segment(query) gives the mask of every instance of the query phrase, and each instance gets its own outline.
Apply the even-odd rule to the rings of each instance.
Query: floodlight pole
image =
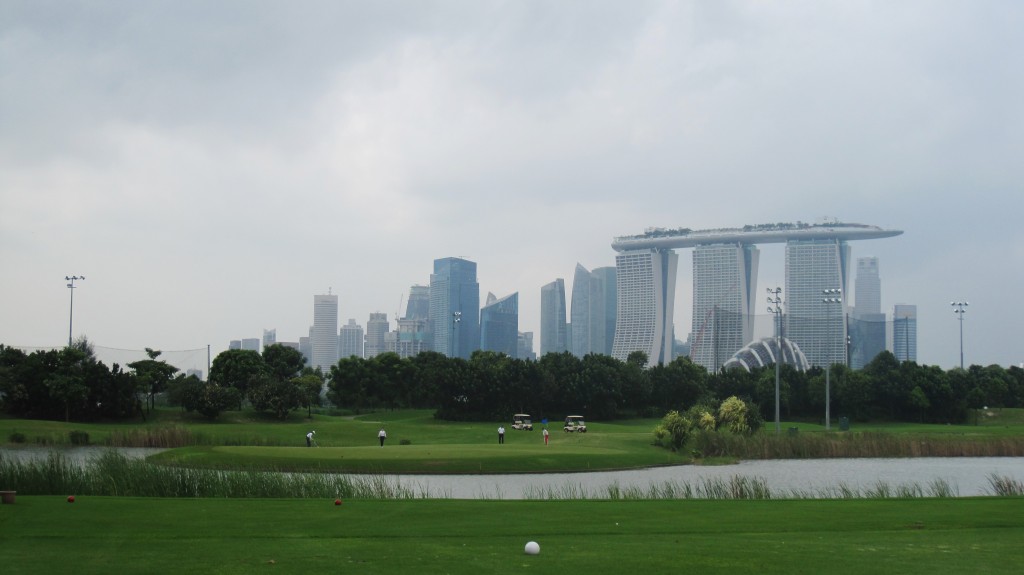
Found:
[[[75,287],[74,282],[77,280],[85,280],[84,276],[73,276],[66,276],[67,286],[69,288],[70,296],[69,323],[69,328],[68,347],[72,347],[73,319],[73,295]]]
[[[452,313],[453,320],[452,341],[452,357],[458,357],[458,326],[461,321],[461,314],[460,310]]]
[[[775,335],[777,356],[775,359],[775,429],[777,434],[781,434],[780,419],[780,364],[782,360],[783,354],[781,346],[781,329],[782,301],[780,297],[782,289],[777,286],[774,290],[770,288],[766,289],[769,295],[767,302],[769,303],[768,312],[775,315],[776,323]]]
[[[831,354],[833,346],[832,343],[834,338],[831,333],[832,319],[830,304],[842,304],[841,289],[836,288],[832,289],[826,289],[821,292],[826,296],[821,300],[825,305],[827,323],[828,341],[829,344],[826,355],[826,373],[825,406],[825,426],[826,430],[830,430],[830,374],[832,362]]]
[[[960,332],[960,367],[962,371],[964,368],[963,333],[963,321],[967,306],[969,305],[968,302],[951,302],[951,306],[954,308],[953,313],[957,314],[960,326],[959,330]]]

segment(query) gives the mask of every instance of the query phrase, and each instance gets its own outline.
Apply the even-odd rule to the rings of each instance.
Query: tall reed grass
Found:
[[[732,476],[727,478],[705,478],[693,483],[682,481],[669,481],[651,484],[645,488],[638,486],[622,487],[616,483],[601,489],[589,490],[578,484],[569,484],[555,488],[527,488],[524,498],[535,500],[577,500],[600,499],[623,500],[708,499],[725,500],[812,499],[893,499],[958,497],[958,491],[944,480],[936,480],[924,486],[915,483],[895,485],[879,482],[867,488],[859,488],[840,483],[838,487],[812,490],[772,490],[765,479],[758,477]]]
[[[979,457],[1024,456],[1024,436],[973,438],[941,438],[933,436],[926,437],[878,432],[783,435],[761,433],[749,436],[726,433],[700,431],[695,434],[693,440],[693,450],[704,457],[728,456],[746,459],[794,459],[892,457]]]
[[[64,494],[142,497],[299,498],[355,498],[410,499],[417,497],[416,492],[387,477],[350,477],[324,473],[299,474],[270,471],[224,471],[161,467],[109,450],[82,465],[72,462],[57,452],[51,452],[45,460],[14,461],[0,457],[0,486],[27,495],[45,495]]]
[[[1024,482],[1008,477],[994,474],[989,477],[989,481],[992,494],[1000,496],[1019,496],[1024,495]]]

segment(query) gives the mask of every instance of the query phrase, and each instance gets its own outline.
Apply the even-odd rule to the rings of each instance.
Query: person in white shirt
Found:
[[[385,440],[388,437],[384,428],[381,428],[378,434],[380,445],[382,447],[384,446]]]

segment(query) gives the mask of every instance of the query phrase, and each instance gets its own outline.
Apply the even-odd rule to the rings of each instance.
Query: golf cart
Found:
[[[513,417],[513,421],[512,428],[518,430],[526,430],[533,431],[533,426],[530,414],[515,414]]]
[[[579,415],[570,415],[566,417],[563,429],[566,433],[575,432],[585,433],[587,429],[583,416]]]

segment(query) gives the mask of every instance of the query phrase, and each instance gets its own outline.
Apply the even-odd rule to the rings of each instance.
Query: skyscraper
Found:
[[[753,340],[759,250],[755,245],[738,242],[698,244],[693,252],[693,299],[691,359],[711,371],[716,371],[737,352]]]
[[[876,314],[881,313],[881,283],[879,269],[878,258],[872,256],[857,258],[857,274],[855,280],[855,300],[856,304],[853,309],[853,315],[858,316],[866,314]]]
[[[609,267],[600,268],[591,272],[578,263],[574,275],[571,304],[571,350],[574,355],[582,357],[590,353],[610,355],[614,334],[615,312],[615,268]]]
[[[331,294],[314,295],[314,321],[310,332],[311,348],[312,355],[310,363],[311,367],[318,367],[325,373],[330,373],[330,367],[336,364],[338,360],[338,296]]]
[[[376,312],[370,314],[366,329],[364,353],[367,359],[377,356],[385,351],[385,334],[387,334],[390,328],[386,313]]]
[[[841,289],[840,297],[845,298],[847,291],[847,282],[850,248],[844,240],[836,238],[788,240],[786,250],[785,274],[786,280],[785,291],[786,313],[784,317],[784,333],[786,337],[796,343],[804,353],[811,365],[823,367],[834,364],[846,364],[846,325],[845,302],[838,304],[826,302],[825,290]]]
[[[517,355],[518,359],[531,360],[536,360],[537,356],[534,350],[534,336],[533,332],[519,332],[518,337],[518,350]]]
[[[246,350],[260,352],[260,339],[256,338],[243,338],[241,341],[241,349]]]
[[[481,338],[480,349],[503,353],[513,358],[518,357],[518,293],[514,293],[501,299],[497,299],[493,294],[489,293],[487,298],[486,305],[482,308],[480,316],[480,328]]]
[[[429,320],[430,300],[430,290],[429,286],[413,285],[410,290],[404,319],[425,320]]]
[[[849,322],[850,356],[850,366],[854,369],[861,369],[881,352],[886,349],[886,315],[881,312],[881,282],[879,272],[878,257],[862,257],[857,259],[857,271],[854,294],[856,304],[853,308]]]
[[[892,334],[892,351],[898,361],[917,361],[917,348],[916,344],[917,328],[916,322],[917,318],[916,305],[910,304],[896,304],[893,311]]]
[[[568,349],[566,318],[566,303],[564,281],[561,277],[552,282],[541,287],[541,328],[540,355],[542,356],[548,353],[561,353]]]
[[[358,325],[355,319],[350,318],[347,324],[341,327],[339,335],[339,358],[360,357],[364,357],[364,332],[362,326]]]
[[[608,267],[595,268],[591,273],[599,285],[598,304],[602,309],[601,314],[604,322],[603,331],[595,340],[594,351],[601,354],[611,356],[615,331],[617,307],[616,269],[613,265]]]
[[[804,349],[808,359],[814,362],[841,362],[845,360],[845,320],[844,305],[830,305],[826,311],[822,291],[826,289],[843,289],[845,294],[848,254],[847,241],[893,237],[903,232],[860,224],[831,221],[818,224],[782,223],[696,231],[686,228],[671,229],[651,228],[639,235],[616,237],[611,247],[619,253],[640,253],[647,249],[669,252],[675,249],[704,245],[738,243],[751,244],[787,242],[787,294],[786,335]],[[627,300],[634,297],[649,298],[643,290],[627,293],[623,292],[622,268],[617,257],[618,281],[618,312],[615,349],[636,347],[636,343],[620,342],[620,334],[625,338],[630,331],[635,331],[641,316],[630,318],[630,328],[623,330],[624,311],[646,309],[646,305]],[[700,314],[695,312],[694,318],[701,326],[705,323]],[[652,316],[647,322],[653,326],[658,321]],[[671,309],[672,304],[669,300],[663,309]],[[752,276],[749,285],[752,291],[755,283]],[[695,291],[701,291],[701,285],[695,285]],[[674,294],[669,290],[667,298],[671,299]]]
[[[476,275],[477,263],[460,258],[443,258],[434,261],[434,271],[430,280],[430,296],[429,319],[434,351],[453,357],[467,358],[479,347],[479,286]]]
[[[671,249],[647,249],[623,251],[616,255],[617,317],[612,356],[624,362],[633,351],[641,351],[648,355],[648,365],[670,363],[674,338],[672,320],[673,316],[675,281],[677,273],[678,255]]]
[[[269,329],[271,330],[263,329],[263,339],[262,343],[264,348],[273,345],[277,342],[276,337],[276,329]]]

